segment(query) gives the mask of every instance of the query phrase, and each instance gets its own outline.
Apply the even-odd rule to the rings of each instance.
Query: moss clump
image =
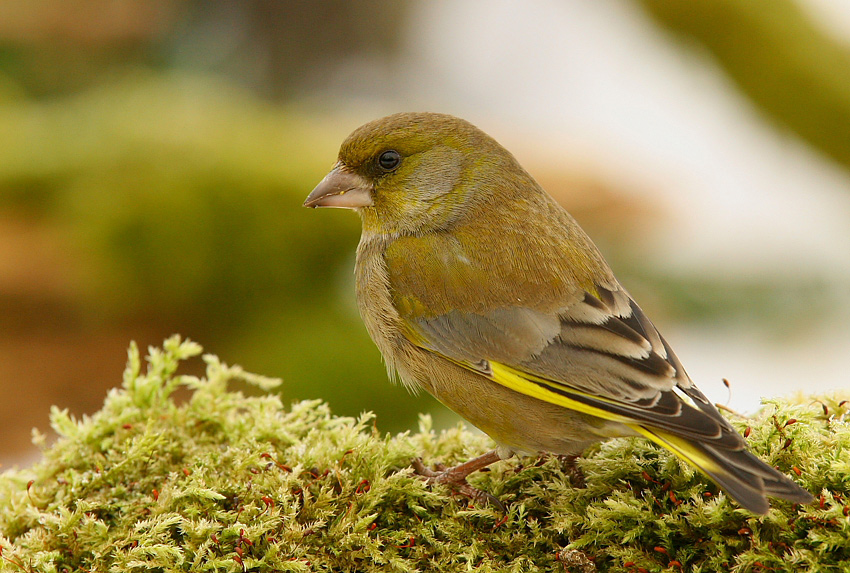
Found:
[[[749,422],[749,445],[765,459],[792,474],[820,500],[809,507],[776,501],[768,516],[757,517],[740,508],[669,454],[642,440],[616,440],[598,446],[579,461],[588,487],[574,489],[557,458],[506,461],[471,478],[473,483],[499,497],[510,507],[506,516],[427,484],[410,473],[409,462],[417,454],[432,462],[456,463],[487,449],[488,440],[461,427],[436,435],[423,417],[419,434],[380,435],[368,413],[358,419],[335,417],[321,401],[301,402],[286,410],[276,396],[248,396],[226,388],[234,380],[269,389],[277,382],[224,365],[209,355],[204,379],[176,374],[180,362],[200,354],[199,345],[175,338],[167,340],[163,350],[151,349],[144,374],[138,350],[131,346],[122,389],[111,390],[100,413],[76,421],[54,409],[51,422],[61,437],[32,469],[9,471],[0,477],[0,570],[17,571],[505,571],[681,571],[845,570],[850,564],[850,424],[844,419],[849,406],[830,397],[796,403],[769,401],[757,420],[734,422],[743,430]],[[179,386],[193,390],[190,399],[178,404],[172,395]]]

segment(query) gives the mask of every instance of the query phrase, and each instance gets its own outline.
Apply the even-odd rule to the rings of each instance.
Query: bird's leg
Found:
[[[577,455],[559,455],[557,456],[561,463],[564,471],[570,479],[571,485],[576,488],[585,488],[586,486],[585,477],[581,469],[575,461],[581,456]]]
[[[480,456],[453,467],[447,468],[441,464],[437,466],[439,471],[432,470],[423,464],[421,458],[414,459],[412,465],[416,473],[426,478],[428,482],[445,484],[454,491],[477,501],[485,501],[494,505],[498,510],[505,512],[506,508],[495,496],[471,486],[466,480],[467,476],[474,472],[484,468],[501,459],[496,450],[492,450]]]

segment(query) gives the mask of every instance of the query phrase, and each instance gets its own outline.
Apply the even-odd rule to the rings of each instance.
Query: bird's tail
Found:
[[[714,481],[742,506],[755,513],[766,514],[769,508],[768,495],[800,503],[808,503],[814,500],[811,494],[803,489],[786,476],[768,465],[745,449],[721,449],[702,442],[691,441],[655,428],[633,425],[632,428],[659,445],[671,451]]]

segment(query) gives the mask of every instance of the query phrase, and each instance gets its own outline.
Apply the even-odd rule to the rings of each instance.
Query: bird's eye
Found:
[[[382,152],[378,158],[378,164],[381,169],[386,172],[390,172],[394,170],[399,166],[401,160],[401,156],[397,151],[391,150]]]

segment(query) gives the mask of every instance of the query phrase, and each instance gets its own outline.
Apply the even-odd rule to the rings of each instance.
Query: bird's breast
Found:
[[[417,377],[412,374],[407,366],[410,362],[410,354],[417,351],[403,333],[403,321],[394,305],[386,262],[384,256],[388,240],[380,236],[364,234],[358,247],[355,268],[356,296],[360,313],[368,333],[380,351],[385,362],[390,378],[395,379],[397,373],[405,385],[410,389],[416,391],[421,385]]]

